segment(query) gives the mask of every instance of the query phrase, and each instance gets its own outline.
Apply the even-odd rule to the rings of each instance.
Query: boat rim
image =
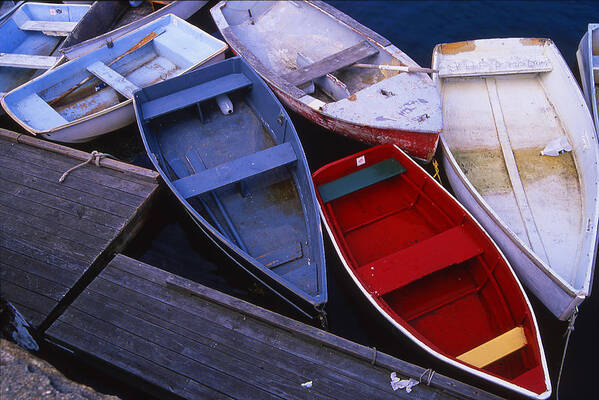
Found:
[[[580,289],[576,288],[554,272],[552,268],[539,258],[515,233],[512,229],[508,227],[482,197],[459,167],[452,153],[444,139],[443,133],[441,133],[439,142],[444,157],[448,158],[449,163],[460,180],[477,203],[500,228],[527,256],[535,265],[571,297],[573,297],[572,301],[559,318],[566,318],[570,316],[577,305],[581,303],[590,294],[599,237],[597,223],[595,222],[591,233],[595,238],[594,254],[587,266],[584,281]],[[574,78],[563,57],[552,40],[548,38],[542,38],[544,42],[555,54],[565,67],[565,71],[575,83]],[[438,66],[438,57],[441,46],[449,43],[442,43],[435,46],[432,53],[432,68]],[[514,40],[527,39],[520,37],[481,39],[469,40],[463,42]],[[598,155],[598,149],[597,137],[586,137],[587,141],[594,147],[596,156]],[[587,107],[586,102],[577,84],[576,95],[580,103]],[[438,89],[442,80],[436,72],[432,78]],[[595,200],[594,216],[599,215],[599,201]],[[597,176],[599,177],[599,164],[596,163]],[[598,180],[594,184],[598,186]]]
[[[528,298],[520,282],[502,251],[484,229],[465,207],[460,204],[442,185],[439,185],[446,195],[448,195],[471,219],[492,244],[504,261],[520,290],[530,313],[530,317],[533,323],[535,335],[537,340],[545,382],[546,389],[543,393],[538,394],[522,387],[511,383],[503,379],[467,365],[436,351],[416,337],[402,325],[397,322],[389,313],[382,308],[370,293],[366,290],[353,272],[336,241],[332,231],[323,212],[319,201],[319,210],[322,221],[327,231],[338,256],[347,272],[361,292],[385,319],[398,329],[411,340],[430,354],[453,366],[466,371],[472,374],[529,397],[535,398],[540,400],[546,399],[551,395],[552,391],[546,359],[536,318],[536,316]],[[429,174],[417,163],[415,163],[422,173]],[[327,167],[323,166],[314,173],[315,174]],[[393,145],[397,150],[402,151],[397,145]]]

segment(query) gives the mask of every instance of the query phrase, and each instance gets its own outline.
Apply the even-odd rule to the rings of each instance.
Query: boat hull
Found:
[[[442,156],[442,163],[450,185],[459,201],[463,204],[489,234],[501,249],[522,283],[556,316],[562,320],[568,319],[572,314],[577,306],[586,298],[570,290],[549,274],[544,271],[545,267],[534,261],[530,251],[515,241],[512,234],[506,232],[501,223],[496,218],[489,214],[487,209],[480,204],[456,171],[456,163],[441,139],[440,145]]]
[[[583,91],[587,104],[593,115],[595,125],[595,129],[599,131],[599,93],[596,86],[599,81],[599,73],[593,72],[594,54],[599,55],[599,24],[589,24],[587,32],[582,38],[576,53]]]
[[[309,317],[322,316],[327,299],[325,257],[316,199],[307,162],[291,120],[273,94],[255,72],[241,58],[232,58],[135,92],[135,109],[142,138],[150,159],[166,183],[205,235],[236,264],[298,311]]]
[[[446,130],[441,136],[440,145],[446,174],[457,198],[473,214],[501,248],[524,284],[559,319],[567,321],[590,293],[596,255],[599,178],[599,150],[591,116],[573,76],[555,45],[548,39],[509,38],[480,40],[436,45],[433,55],[433,66],[441,71],[433,78],[443,96]],[[551,143],[566,138],[570,149],[546,156]],[[480,62],[491,57],[495,63]]]
[[[470,214],[423,170],[395,147],[395,154],[382,146],[373,148],[324,166],[312,175],[319,192],[321,218],[346,272],[375,310],[392,326],[434,357],[476,376],[532,398],[545,399],[551,395],[551,386],[540,335],[532,307],[514,272],[497,247]],[[474,365],[466,363],[461,353],[514,326],[524,326],[528,344],[527,362],[502,375],[495,368],[500,364]],[[495,280],[480,300],[464,283],[477,274],[477,266],[494,265],[491,275]],[[468,239],[447,235],[432,244],[435,239],[455,228],[455,222],[473,236],[482,252],[472,259],[466,254],[459,261],[448,253],[455,249],[459,252],[468,247]],[[406,170],[368,184],[376,170],[392,154]],[[496,332],[483,331],[478,323],[489,318]],[[431,259],[449,266],[427,271]],[[421,193],[414,198],[408,193],[415,188]],[[500,316],[509,308],[507,321]],[[504,366],[514,361],[508,354]],[[467,268],[469,272],[460,276],[461,267]],[[429,210],[425,204],[436,204]],[[481,283],[475,293],[487,284]],[[368,185],[384,185],[376,188]]]
[[[302,102],[290,96],[276,87],[271,85],[271,88],[285,105],[308,120],[331,131],[361,142],[372,145],[387,144],[396,144],[413,157],[424,163],[430,162],[435,154],[439,138],[439,133],[407,131],[396,129],[386,129],[364,126],[333,118],[314,109]]]
[[[343,59],[369,60],[371,64],[401,65],[418,66],[415,62],[386,39],[322,1],[288,3],[266,2],[220,2],[210,10],[217,26],[235,54],[245,58],[267,83],[285,105],[312,122],[335,133],[369,144],[397,144],[413,157],[423,162],[430,162],[436,150],[442,124],[440,98],[429,76],[422,73],[403,73],[353,68],[354,62],[347,61],[341,66],[330,60]],[[308,63],[308,69],[313,68],[316,75],[323,74],[331,68],[332,72],[322,78],[344,93],[331,93],[317,76],[317,88],[324,87],[323,91],[306,88],[299,65],[292,59],[294,54],[301,55],[312,52],[315,47],[319,49],[307,60],[321,60]],[[269,30],[276,24],[288,25],[292,19],[298,26],[311,25],[306,43],[314,40],[314,46],[298,46],[297,35],[308,34],[292,28],[279,33],[280,38],[270,40],[277,34]],[[247,11],[244,7],[252,8],[249,15],[256,16],[256,29],[247,31]],[[269,20],[258,27],[265,18]]]
[[[223,59],[226,44],[171,14],[167,14],[115,40],[112,46],[104,46],[62,65],[11,91],[0,100],[7,113],[25,129],[34,134],[62,143],[80,143],[92,140],[102,135],[133,123],[135,118],[132,102],[132,91],[192,70],[202,65],[208,65]],[[94,71],[103,78],[91,79],[90,65],[105,65],[100,71]],[[114,64],[121,72],[121,78],[115,78],[120,72],[107,66],[124,54],[124,58]],[[144,45],[136,48],[140,40],[156,34],[151,41]],[[60,102],[60,94],[68,93],[71,88],[78,88]],[[189,44],[194,38],[198,43],[192,48]],[[132,48],[136,54],[126,53]]]

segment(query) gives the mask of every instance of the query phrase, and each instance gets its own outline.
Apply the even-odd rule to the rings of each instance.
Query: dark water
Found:
[[[483,38],[506,37],[549,37],[555,42],[577,78],[575,51],[588,23],[599,21],[599,2],[522,1],[473,2],[467,1],[334,1],[333,5],[384,36],[424,67],[430,65],[432,50],[437,43]],[[272,310],[300,319],[303,318],[231,264],[206,241],[171,194],[165,192],[154,205],[149,223],[124,252],[131,256]],[[325,239],[328,274],[329,302],[327,308],[331,332],[362,344],[375,347],[398,357],[514,399],[512,394],[475,380],[433,359],[402,338],[395,335],[372,311],[349,281],[329,241]],[[599,293],[582,305],[566,358],[560,393],[562,399],[598,398],[594,393],[595,369],[591,363],[598,347],[594,340],[599,331]],[[312,171],[327,163],[365,148],[362,144],[337,136],[310,124],[298,116],[291,114],[303,144]],[[562,336],[568,324],[557,320],[535,299],[530,296],[539,324],[551,375],[554,392],[564,343]],[[145,156],[135,125],[80,147],[85,150],[97,150],[109,152],[126,161],[149,167],[150,163]],[[142,398],[141,394],[106,377],[94,378],[95,372],[71,365],[59,356],[48,354],[49,358],[60,365],[68,373],[105,391],[129,398]],[[197,15],[191,20],[210,33],[216,29],[206,16]],[[1,124],[14,129],[10,121],[3,117]]]

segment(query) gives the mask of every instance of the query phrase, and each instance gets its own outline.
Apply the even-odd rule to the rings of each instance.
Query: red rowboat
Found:
[[[412,156],[426,162],[430,161],[435,152],[442,125],[442,113],[439,93],[426,73],[400,72],[394,69],[422,70],[413,60],[386,39],[335,8],[321,1],[222,1],[211,9],[212,16],[221,33],[234,52],[244,58],[261,76],[286,105],[309,120],[335,132],[369,144],[397,144]]]
[[[313,174],[323,221],[340,258],[348,273],[374,307],[396,328],[427,351],[440,359],[475,375],[530,397],[544,399],[551,395],[551,386],[541,340],[533,311],[521,286],[503,255],[483,229],[463,207],[429,175],[395,145],[381,145],[326,165]]]

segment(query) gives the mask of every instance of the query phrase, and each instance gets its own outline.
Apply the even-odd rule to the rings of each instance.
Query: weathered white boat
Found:
[[[168,4],[140,18],[137,11],[129,6],[129,2],[117,1],[99,1],[94,3],[90,12],[83,20],[83,26],[78,27],[76,32],[85,37],[76,42],[65,43],[61,51],[68,60],[72,60],[90,52],[122,36],[167,14],[172,14],[183,19],[187,19],[205,5],[209,1],[172,1]],[[153,9],[148,6],[150,12]]]
[[[445,128],[441,140],[445,170],[456,195],[491,235],[507,257],[523,283],[561,320],[569,318],[581,302],[590,294],[597,240],[599,167],[598,145],[591,116],[575,79],[555,45],[548,39],[522,39],[512,38],[469,41],[436,45],[433,54],[433,68],[440,69],[434,79],[441,93]],[[541,155],[542,151],[558,156]]]
[[[599,130],[599,39],[599,24],[589,24],[587,33],[582,37],[576,54],[577,58],[583,90],[589,109],[592,110],[596,130]]]
[[[186,72],[206,63],[223,59],[226,44],[179,18],[169,14],[125,35],[102,47],[58,67],[10,92],[1,99],[2,106],[13,119],[30,132],[55,141],[74,143],[88,141],[98,136],[125,126],[135,121],[131,95],[135,90]]]
[[[325,2],[316,1],[222,1],[211,9],[213,20],[232,50],[245,59],[262,77],[286,105],[309,120],[332,131],[369,144],[397,144],[412,156],[428,163],[435,153],[442,124],[439,96],[430,77],[424,73],[410,73],[364,67],[364,63],[371,67],[376,66],[420,69],[416,63],[388,40]]]
[[[69,36],[90,8],[90,5],[71,5],[33,2],[19,5],[4,11],[6,15],[0,23],[0,96],[18,86],[28,81],[34,76],[54,66],[58,61],[60,57],[55,55],[65,38]]]

